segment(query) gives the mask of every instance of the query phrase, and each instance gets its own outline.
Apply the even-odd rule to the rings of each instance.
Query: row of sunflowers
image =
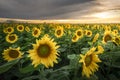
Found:
[[[119,80],[120,74],[120,24],[51,24],[46,23],[38,24],[30,24],[26,23],[22,24],[12,23],[1,23],[0,26],[0,80]]]

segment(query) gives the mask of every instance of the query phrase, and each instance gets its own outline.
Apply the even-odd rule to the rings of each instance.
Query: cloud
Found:
[[[120,0],[0,0],[0,17],[12,18],[29,19],[69,19],[74,18],[72,19],[84,18],[85,15],[90,15],[96,13],[102,12],[108,10],[113,10],[111,9],[116,10],[114,9],[120,10],[120,6],[119,4]],[[109,2],[110,1],[112,2]],[[115,4],[112,4],[113,3]]]
[[[5,17],[20,18],[36,19],[40,19],[40,18],[44,19],[57,18],[57,19],[60,18],[70,18],[66,16],[69,16],[69,12],[70,13],[78,11],[81,11],[85,9],[87,9],[85,8],[89,6],[85,5],[84,4],[84,3],[88,3],[92,1],[92,0],[91,1],[89,0],[64,0],[65,1],[61,0],[33,0],[35,1],[31,0],[1,0],[0,3],[0,8],[1,14],[0,12],[0,17]],[[64,16],[61,16],[62,15]]]

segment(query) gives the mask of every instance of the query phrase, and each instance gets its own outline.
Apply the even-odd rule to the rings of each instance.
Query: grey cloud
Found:
[[[98,12],[102,11],[104,10],[100,7],[103,6],[103,8],[105,8],[105,4],[108,4],[103,2],[99,0],[0,0],[0,17],[16,18],[29,19],[62,19],[73,18],[82,17],[82,16]]]
[[[0,12],[0,17],[4,17],[7,16],[5,17],[18,18],[23,18],[34,19],[38,19],[43,18],[41,19],[54,18],[65,18],[65,16],[61,17],[63,16],[59,17],[59,15],[63,15],[68,13],[68,14],[74,11],[77,11],[82,10],[87,8],[83,5],[82,4],[86,2],[90,2],[93,0],[89,1],[91,0],[63,0],[65,1],[61,0],[33,0],[35,1],[31,0],[1,0],[0,3],[0,5],[1,9],[0,7],[1,14]],[[75,6],[75,5],[79,5],[80,6]],[[55,16],[57,17],[54,17]]]
[[[96,0],[97,3],[99,3],[100,7],[105,8],[102,10],[120,10],[120,0]]]
[[[86,2],[90,2],[95,0],[63,0],[65,1],[61,0],[56,0],[52,3],[54,3],[54,5],[59,6],[64,6],[77,4],[84,4]]]

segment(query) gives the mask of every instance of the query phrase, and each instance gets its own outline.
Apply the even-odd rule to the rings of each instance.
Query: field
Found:
[[[59,24],[47,23],[35,24],[25,23],[21,24],[13,23],[1,23],[0,26],[0,80],[119,80],[120,78],[120,24]]]

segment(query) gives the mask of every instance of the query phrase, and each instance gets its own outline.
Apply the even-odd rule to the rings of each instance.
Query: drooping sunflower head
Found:
[[[109,41],[113,40],[112,39],[112,35],[110,31],[105,31],[104,34],[102,42],[105,44]]]
[[[23,32],[24,30],[24,26],[23,25],[19,25],[18,24],[17,29],[19,32]]]
[[[82,67],[82,73],[83,77],[84,75],[89,78],[92,74],[95,74],[93,73],[97,71],[99,66],[95,63],[101,62],[102,61],[98,58],[98,54],[97,56],[95,52],[96,48],[94,47],[92,48],[84,55],[80,54],[81,58],[79,62],[81,62],[83,66]]]
[[[36,37],[40,37],[39,36],[41,32],[39,28],[34,28],[32,32],[32,36]]]
[[[12,27],[7,27],[7,29],[6,29],[8,34],[13,33],[14,32],[14,28]]]
[[[6,37],[6,41],[10,43],[14,43],[18,40],[18,36],[15,34],[8,34]]]
[[[63,36],[64,32],[64,28],[59,26],[59,28],[58,26],[55,30],[55,35],[57,38],[61,38],[59,37]]]
[[[92,35],[92,31],[91,30],[87,30],[86,33],[87,37],[91,37]]]
[[[82,29],[78,29],[77,31],[76,29],[75,35],[77,35],[80,39],[83,35],[83,30]]]
[[[28,51],[29,53],[29,57],[31,58],[32,62],[32,63],[34,66],[35,67],[39,65],[39,64],[43,64],[46,68],[51,67],[53,67],[54,63],[58,63],[57,60],[58,54],[58,50],[56,50],[60,47],[56,45],[58,43],[54,42],[54,40],[50,38],[50,37],[45,35],[42,39],[41,37],[41,40],[36,40],[36,44],[33,44],[33,49]]]
[[[80,38],[76,35],[75,34],[72,38],[72,42],[77,42],[79,39]]]
[[[94,37],[92,42],[94,43],[98,40],[99,36],[99,33],[97,33]]]
[[[26,25],[25,29],[28,33],[30,30],[31,29],[27,26]]]
[[[11,47],[8,49],[4,50],[3,54],[2,52],[4,60],[10,61],[13,60],[17,59],[22,57],[22,54],[20,50],[20,47],[16,48],[11,48]]]

